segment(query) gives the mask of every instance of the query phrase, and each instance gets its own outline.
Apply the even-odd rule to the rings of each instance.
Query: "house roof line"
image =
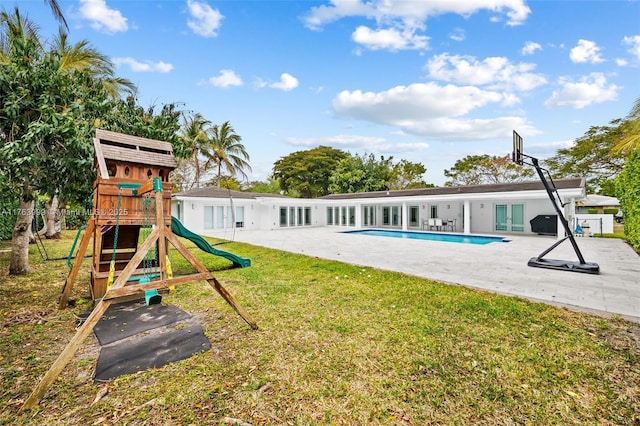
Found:
[[[394,198],[424,196],[440,196],[446,198],[451,196],[462,195],[471,196],[475,194],[479,196],[500,193],[531,191],[546,191],[541,181],[528,181],[526,182],[492,184],[449,187],[423,188],[399,190],[379,191],[342,194],[332,194],[317,198],[317,200],[342,200]],[[247,199],[271,198],[300,200],[300,199],[277,194],[256,193],[237,191],[214,187],[207,187],[188,190],[174,195],[174,197],[230,198]],[[586,182],[584,178],[568,178],[553,181],[557,190],[579,190],[583,193]]]

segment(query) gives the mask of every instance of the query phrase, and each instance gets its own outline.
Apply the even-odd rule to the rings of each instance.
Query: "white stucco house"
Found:
[[[289,198],[285,196],[234,191],[212,187],[201,188],[175,194],[172,199],[172,214],[192,231],[203,235],[218,236],[231,230],[238,232],[257,230],[283,230],[300,227],[380,228],[410,230],[429,230],[476,234],[555,234],[560,230],[559,237],[564,235],[561,223],[542,183],[534,180],[533,182],[384,191],[348,194],[336,194],[314,199]],[[565,216],[571,225],[574,221],[576,202],[586,199],[585,180],[581,178],[555,180],[556,193]]]

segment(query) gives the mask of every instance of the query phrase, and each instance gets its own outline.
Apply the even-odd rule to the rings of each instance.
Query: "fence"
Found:
[[[589,234],[602,236],[604,234],[612,234],[614,231],[613,221],[614,223],[614,216],[610,214],[576,214],[574,218],[573,229],[576,229],[578,224],[581,226],[584,233],[587,224],[588,225]]]

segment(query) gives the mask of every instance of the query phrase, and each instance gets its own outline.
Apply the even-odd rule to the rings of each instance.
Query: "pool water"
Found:
[[[399,238],[413,239],[459,243],[483,245],[496,242],[510,242],[507,238],[491,236],[470,235],[456,234],[436,233],[411,231],[389,230],[367,229],[365,230],[361,230],[345,231],[345,233],[365,235],[390,237]]]

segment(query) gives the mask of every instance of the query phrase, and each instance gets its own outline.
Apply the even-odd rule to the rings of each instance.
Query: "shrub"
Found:
[[[598,214],[598,212],[597,208],[589,208],[587,209],[588,213],[589,214]]]
[[[604,208],[603,213],[606,214],[610,214],[614,215],[618,212],[618,208]]]
[[[16,216],[19,205],[19,200],[17,196],[11,196],[14,194],[10,194],[5,198],[3,197],[0,201],[0,241],[9,240],[12,238],[13,229],[16,223]]]
[[[640,149],[636,149],[626,160],[624,169],[617,179],[616,186],[617,196],[619,200],[624,214],[625,226],[625,233],[630,243],[636,251],[640,252]]]

